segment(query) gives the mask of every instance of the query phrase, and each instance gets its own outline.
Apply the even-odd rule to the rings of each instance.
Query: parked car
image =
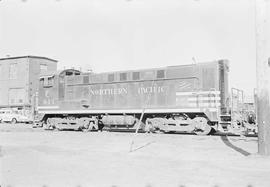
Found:
[[[33,121],[30,116],[25,115],[22,111],[18,110],[10,109],[1,109],[0,112],[0,121],[3,122],[11,122],[9,123],[14,124],[18,122],[29,123],[31,123]]]

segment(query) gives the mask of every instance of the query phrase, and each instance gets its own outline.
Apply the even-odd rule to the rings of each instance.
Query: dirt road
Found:
[[[134,138],[133,152],[129,152],[131,142],[135,134],[127,133],[93,132],[91,133],[66,131],[62,132],[52,131],[45,131],[41,129],[33,129],[28,125],[18,125],[12,126],[8,124],[0,124],[1,173],[0,178],[2,186],[18,187],[23,186],[28,187],[32,186],[49,187],[59,186],[82,187],[108,187],[115,186],[119,187],[134,186],[150,187],[167,186],[179,187],[181,185],[186,187],[195,186],[217,186],[221,187],[228,186],[251,186],[253,187],[270,186],[270,159],[261,157],[256,155],[257,149],[257,138],[182,135],[164,134],[139,134]]]

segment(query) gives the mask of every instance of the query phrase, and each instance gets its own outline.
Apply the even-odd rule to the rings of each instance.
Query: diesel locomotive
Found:
[[[177,132],[192,132],[198,134],[208,134],[216,129],[220,120],[220,116],[228,113],[229,104],[228,83],[228,60],[218,60],[210,62],[149,69],[109,72],[102,73],[82,72],[76,70],[70,69],[54,73],[48,73],[40,77],[37,108],[40,118],[40,122],[50,129],[71,129],[89,131],[100,129],[115,130]]]

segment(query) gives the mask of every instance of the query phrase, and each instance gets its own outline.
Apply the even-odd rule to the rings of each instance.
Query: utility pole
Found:
[[[261,155],[270,156],[270,96],[270,39],[270,20],[269,16],[270,6],[270,0],[255,0],[255,12],[256,20],[255,24],[256,28],[256,62],[257,84],[257,113],[258,135],[258,153]]]

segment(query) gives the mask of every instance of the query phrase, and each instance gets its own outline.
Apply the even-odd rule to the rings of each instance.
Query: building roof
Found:
[[[0,60],[8,60],[12,59],[27,58],[33,58],[42,59],[49,60],[54,62],[58,62],[59,61],[50,58],[38,56],[33,56],[29,55],[27,56],[22,56],[12,57],[0,58]]]

